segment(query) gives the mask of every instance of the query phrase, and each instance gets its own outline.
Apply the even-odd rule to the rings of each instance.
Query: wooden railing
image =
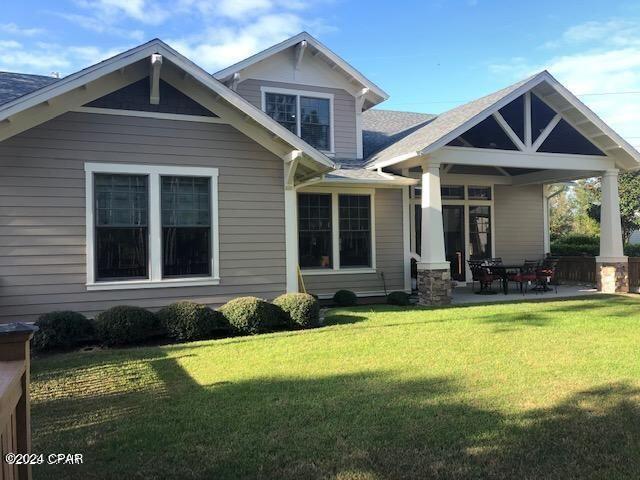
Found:
[[[564,257],[558,257],[559,261],[556,267],[556,278],[560,281],[593,284],[595,285],[596,281],[596,268],[595,257],[583,256],[568,256]]]
[[[30,354],[29,342],[36,328],[22,324],[0,325],[0,451],[2,456],[0,460],[0,480],[31,480],[31,466],[10,464],[4,460],[8,453],[26,454],[31,452],[30,404],[29,400]]]
[[[640,292],[640,257],[629,257],[628,259],[629,291],[632,292]]]

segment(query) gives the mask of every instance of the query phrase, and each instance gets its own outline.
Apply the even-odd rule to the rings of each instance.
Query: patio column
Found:
[[[618,169],[612,169],[604,171],[601,180],[601,191],[602,195],[600,221],[601,228],[600,235],[600,254],[596,259],[596,270],[597,288],[604,293],[620,293],[629,291],[628,274],[628,258],[624,255],[623,248],[618,186]]]
[[[426,161],[422,166],[422,190],[421,201],[422,213],[421,236],[421,259],[417,266],[417,280],[419,303],[425,305],[442,305],[451,303],[451,281],[449,263],[445,257],[445,252],[440,177],[440,164]]]

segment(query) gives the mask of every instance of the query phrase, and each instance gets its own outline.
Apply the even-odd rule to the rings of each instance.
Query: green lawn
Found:
[[[582,300],[457,307],[428,310],[374,306],[335,310],[326,318],[330,326],[314,330],[175,345],[50,356],[33,361],[33,452],[81,452],[86,460],[84,466],[34,467],[34,478],[248,478],[291,479],[503,478],[508,479],[637,478],[640,471],[640,297],[596,297]]]

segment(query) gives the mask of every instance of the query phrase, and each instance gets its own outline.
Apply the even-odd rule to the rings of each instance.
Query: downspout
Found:
[[[550,226],[549,222],[550,218],[549,204],[549,200],[554,197],[558,195],[566,190],[566,183],[559,188],[555,192],[549,193],[549,185],[543,185],[543,203],[544,241],[544,251],[545,255],[550,254]]]

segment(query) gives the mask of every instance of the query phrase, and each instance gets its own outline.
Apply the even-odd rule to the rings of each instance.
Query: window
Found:
[[[370,196],[366,195],[339,195],[340,249],[340,267],[371,267],[371,239],[370,204]]]
[[[471,200],[491,200],[491,190],[492,190],[490,186],[468,186],[468,198]]]
[[[469,206],[469,226],[470,256],[471,260],[486,259],[492,257],[491,248],[491,215],[489,206]]]
[[[298,198],[298,242],[300,268],[307,273],[329,273],[372,272],[375,267],[375,236],[373,202],[373,190],[365,189],[349,189],[349,192],[341,193],[337,192],[299,193]]]
[[[134,175],[96,174],[95,179],[95,200],[96,276],[97,280],[139,279],[148,277],[148,184],[146,176]]]
[[[189,276],[210,276],[211,262],[211,245],[210,178],[201,177],[164,176],[161,180],[162,238],[162,269],[163,277]]]
[[[219,283],[217,192],[217,168],[172,167],[140,165],[86,163],[87,245],[87,289],[92,290],[178,286],[214,285]]]
[[[332,207],[330,194],[298,194],[299,241],[299,262],[301,268],[332,268]]]
[[[333,94],[290,91],[291,90],[263,87],[263,110],[273,119],[317,149],[327,152],[333,152],[333,129],[332,124]]]
[[[311,145],[321,150],[327,151],[330,150],[330,126],[329,122],[330,112],[329,100],[325,99],[306,97],[300,97],[301,127],[301,132],[300,136]]]
[[[465,196],[464,195],[464,185],[441,185],[441,199],[457,199],[464,200]]]

